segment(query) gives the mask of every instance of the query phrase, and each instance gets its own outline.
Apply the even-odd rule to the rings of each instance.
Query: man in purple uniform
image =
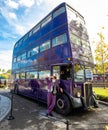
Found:
[[[53,110],[56,103],[56,95],[58,90],[59,92],[59,87],[58,83],[56,79],[56,76],[51,76],[51,79],[47,78],[46,78],[48,86],[48,90],[47,101],[47,108],[48,106],[47,113],[47,117],[48,115],[53,116],[52,113]],[[60,88],[60,92],[63,92],[62,88]]]

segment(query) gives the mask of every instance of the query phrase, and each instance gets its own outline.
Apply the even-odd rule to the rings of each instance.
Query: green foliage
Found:
[[[108,97],[108,88],[105,89],[101,87],[94,87],[93,90],[97,93],[95,94],[102,95]]]
[[[7,69],[7,73],[11,73],[11,72],[10,68],[8,71]]]
[[[97,95],[98,99],[103,101],[107,101],[108,103],[108,88],[104,89],[105,88],[98,88],[97,87],[93,88],[93,89]]]
[[[100,32],[99,34],[98,32],[99,40],[100,41],[95,42],[96,46],[95,53],[95,58],[96,64],[95,68],[98,72],[100,74],[106,73],[107,71],[108,57],[108,45],[105,41],[103,34]]]
[[[97,98],[102,101],[108,102],[108,97],[101,95],[97,95]]]
[[[7,73],[4,69],[2,70],[1,68],[1,72],[0,76],[6,78],[4,79],[9,79],[11,75],[11,70],[8,70]]]

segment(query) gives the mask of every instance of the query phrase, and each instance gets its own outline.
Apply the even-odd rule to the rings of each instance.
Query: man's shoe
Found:
[[[47,112],[46,116],[48,117],[49,115]]]
[[[95,108],[99,108],[99,106],[98,105],[94,105]]]
[[[51,113],[48,115],[53,117],[53,114]]]

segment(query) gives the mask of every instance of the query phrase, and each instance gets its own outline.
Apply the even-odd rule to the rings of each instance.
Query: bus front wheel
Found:
[[[68,97],[64,94],[60,93],[61,94],[57,94],[56,104],[55,108],[57,112],[63,115],[65,115],[69,114],[71,107],[71,105]]]

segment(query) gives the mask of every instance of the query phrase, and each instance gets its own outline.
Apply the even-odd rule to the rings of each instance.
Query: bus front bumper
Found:
[[[76,108],[83,107],[82,101],[81,98],[71,97],[71,100],[72,108]]]
[[[98,103],[94,96],[92,95],[90,99],[92,99],[92,102],[89,102],[89,106],[88,104],[85,100],[84,97],[77,98],[75,97],[71,97],[71,100],[72,108],[80,108],[81,107],[85,109],[86,110],[91,107],[98,107]]]

